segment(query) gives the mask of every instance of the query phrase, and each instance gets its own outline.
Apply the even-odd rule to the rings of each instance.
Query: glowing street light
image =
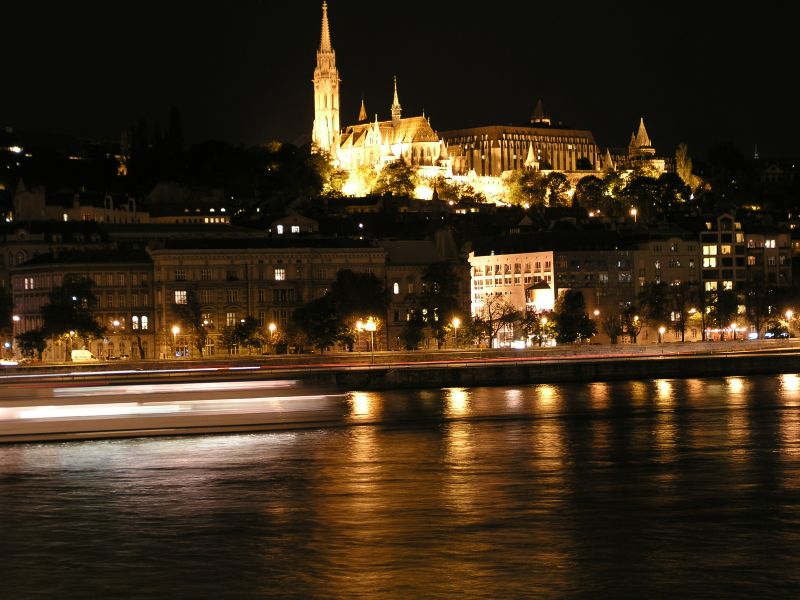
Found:
[[[454,329],[454,334],[455,344],[456,348],[458,344],[458,329],[461,323],[460,319],[458,317],[454,317],[452,320],[452,325]]]
[[[785,314],[787,321],[791,320],[794,314],[792,310],[790,309],[785,312]]]
[[[733,337],[733,341],[737,340],[736,339],[737,325],[734,321],[733,323],[731,323],[730,327],[732,331]]]
[[[371,350],[371,363],[374,364],[374,334],[377,328],[377,325],[375,321],[372,317],[369,317],[366,323],[363,325],[365,330],[370,332],[371,336],[371,342],[370,346]]]
[[[633,206],[630,210],[630,213],[634,220],[634,223],[638,222],[637,221],[638,210],[634,207]]]
[[[278,353],[276,351],[274,340],[274,335],[277,328],[276,324],[273,322],[268,324],[269,338],[269,343],[274,353]]]
[[[171,329],[173,336],[173,347],[176,355],[177,357],[177,336],[180,331],[181,331],[179,326],[177,325],[173,325]]]
[[[12,318],[12,356],[16,356],[16,335],[18,324],[21,320],[19,315],[13,315]]]
[[[660,326],[658,329],[658,343],[660,344],[662,341],[662,337],[665,332],[666,332],[666,328],[664,326]]]
[[[540,347],[544,346],[545,336],[545,328],[548,322],[547,317],[542,317],[540,321],[541,324],[540,329],[539,337]]]

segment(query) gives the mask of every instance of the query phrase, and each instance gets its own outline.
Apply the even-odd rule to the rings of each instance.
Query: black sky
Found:
[[[354,121],[362,94],[369,113],[388,119],[393,75],[398,75],[400,98],[406,117],[424,110],[437,130],[502,123],[525,123],[539,97],[552,117],[593,132],[600,147],[625,145],[642,115],[658,151],[666,153],[685,140],[693,154],[702,157],[710,144],[730,140],[749,156],[757,142],[761,156],[797,156],[800,119],[794,86],[797,79],[797,10],[788,3],[750,5],[747,11],[682,3],[556,2],[495,2],[476,7],[472,3],[419,1],[389,2],[329,0],[330,25],[341,78],[342,125]],[[297,143],[309,139],[313,116],[311,80],[320,33],[321,2],[315,0],[271,1],[237,0],[226,3],[138,2],[123,4],[92,2],[52,3],[33,0],[3,6],[4,84],[0,96],[0,124],[23,130],[62,132],[92,138],[117,139],[124,128],[142,116],[165,127],[170,104],[180,107],[188,140],[218,139],[250,145],[274,139]]]

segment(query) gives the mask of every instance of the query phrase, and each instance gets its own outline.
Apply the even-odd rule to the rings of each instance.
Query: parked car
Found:
[[[766,339],[782,339],[791,337],[787,329],[781,327],[769,328],[765,333],[763,337]]]

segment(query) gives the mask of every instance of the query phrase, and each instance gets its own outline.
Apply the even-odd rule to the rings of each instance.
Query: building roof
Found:
[[[113,264],[118,265],[136,263],[153,263],[145,250],[140,248],[126,248],[117,250],[75,250],[52,252],[41,254],[27,261],[18,267],[24,269],[25,267],[47,265],[62,265]]]
[[[358,249],[378,249],[372,241],[364,239],[342,238],[289,238],[232,239],[197,238],[189,239],[166,239],[155,249],[180,250],[244,250],[251,249],[255,250],[264,249],[329,249],[333,250]]]

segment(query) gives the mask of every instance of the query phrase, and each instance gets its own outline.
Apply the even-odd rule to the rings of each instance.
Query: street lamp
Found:
[[[595,318],[599,317],[600,313],[599,309],[595,309],[593,312],[593,314]]]
[[[16,333],[18,325],[20,321],[20,315],[12,315],[12,355],[16,358]]]
[[[544,346],[545,334],[545,328],[548,322],[548,321],[547,317],[542,317],[540,323],[541,321],[539,336],[540,347]]]
[[[177,336],[179,332],[180,334],[180,327],[177,325],[173,325],[171,330],[173,335],[173,347],[175,355],[177,356]]]
[[[666,328],[664,326],[660,326],[658,329],[658,343],[660,344],[662,341],[662,337],[665,332],[666,332]]]
[[[457,348],[458,342],[458,329],[461,323],[460,319],[458,317],[454,317],[452,320],[452,325],[454,329],[454,335],[455,345]]]
[[[269,341],[272,348],[273,353],[277,353],[275,348],[274,339],[274,334],[277,328],[276,324],[274,323],[269,323],[268,327],[269,335]]]
[[[359,319],[356,323],[356,327],[358,334],[357,347],[360,349],[357,351],[361,351],[360,341],[361,337],[361,333],[364,329],[364,323],[360,320]]]
[[[634,220],[634,223],[638,222],[637,221],[638,210],[634,207],[633,206],[630,210],[630,213]]]
[[[736,341],[736,336],[737,326],[735,322],[733,322],[730,326],[733,336],[733,341]]]
[[[376,330],[377,326],[375,320],[370,316],[367,321],[364,325],[364,329],[370,332],[371,336],[371,342],[370,346],[371,350],[371,363],[374,364],[374,334]]]

